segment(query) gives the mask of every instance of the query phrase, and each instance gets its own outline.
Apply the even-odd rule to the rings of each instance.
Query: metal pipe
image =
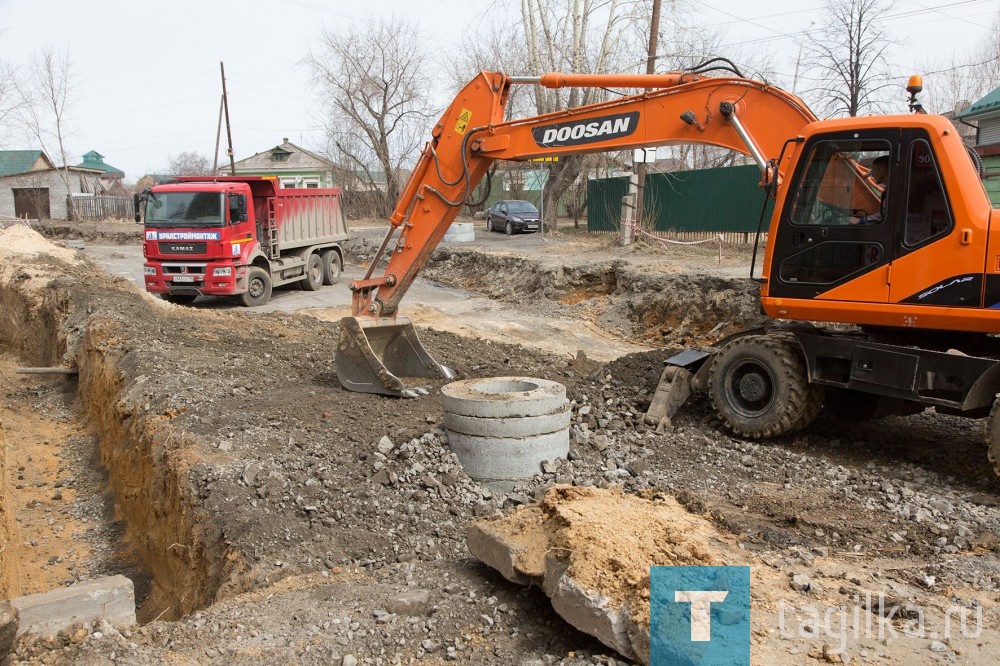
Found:
[[[78,374],[78,368],[58,367],[22,367],[20,368],[16,368],[15,373],[18,374],[53,374],[74,375]]]
[[[720,105],[720,113],[731,122],[737,133],[746,145],[751,155],[761,170],[766,172],[767,166],[767,161],[752,138],[736,115],[735,110],[735,106],[729,102],[722,102]]]

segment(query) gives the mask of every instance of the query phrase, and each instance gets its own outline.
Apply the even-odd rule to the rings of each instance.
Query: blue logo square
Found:
[[[650,648],[651,666],[750,666],[750,566],[653,566],[650,571]]]

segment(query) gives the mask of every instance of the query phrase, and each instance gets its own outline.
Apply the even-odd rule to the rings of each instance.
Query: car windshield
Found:
[[[155,194],[147,200],[145,215],[145,225],[152,227],[224,227],[223,196],[220,192],[171,192]]]
[[[508,203],[508,211],[511,213],[527,213],[536,214],[539,212],[531,203],[523,201],[513,201]]]

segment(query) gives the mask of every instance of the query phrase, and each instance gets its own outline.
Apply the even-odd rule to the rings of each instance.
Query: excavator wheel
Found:
[[[988,418],[986,433],[986,441],[988,448],[988,458],[996,474],[1000,477],[1000,396],[998,396],[994,402]]]
[[[737,435],[753,439],[764,439],[796,431],[810,424],[821,408],[824,394],[823,387],[809,383],[807,368],[793,337],[785,334],[768,334],[738,338],[724,347],[714,359],[709,378],[709,395],[714,409],[727,428]]]

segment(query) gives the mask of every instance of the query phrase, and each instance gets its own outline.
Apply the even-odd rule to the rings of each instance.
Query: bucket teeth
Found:
[[[362,319],[355,317],[344,317],[340,324],[340,335],[335,361],[335,370],[339,380],[346,390],[408,398],[426,395],[429,391],[426,387],[407,388],[403,378],[418,378],[453,379],[458,377],[453,370],[436,362],[424,348],[411,322],[405,318],[387,319]]]

